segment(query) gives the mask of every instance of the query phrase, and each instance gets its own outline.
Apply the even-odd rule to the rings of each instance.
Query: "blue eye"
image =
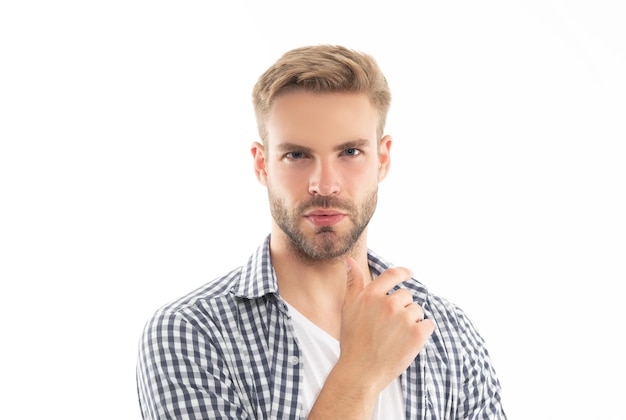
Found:
[[[305,154],[302,152],[290,152],[286,154],[285,157],[289,159],[296,160],[301,159],[305,157]]]
[[[360,154],[361,152],[359,149],[355,148],[347,148],[343,153],[348,156],[356,156]]]

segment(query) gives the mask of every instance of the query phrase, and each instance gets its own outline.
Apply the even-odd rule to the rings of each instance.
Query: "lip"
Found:
[[[331,209],[318,209],[306,213],[304,217],[313,224],[320,227],[325,226],[331,226],[336,225],[347,215],[339,211]]]

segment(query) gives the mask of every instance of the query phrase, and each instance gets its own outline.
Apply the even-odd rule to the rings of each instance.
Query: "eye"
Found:
[[[349,156],[357,156],[361,154],[361,150],[360,150],[356,148],[349,148],[343,151],[343,153],[344,155]]]
[[[305,153],[296,151],[292,152],[289,152],[285,154],[285,158],[291,160],[297,160],[301,159],[305,157]]]

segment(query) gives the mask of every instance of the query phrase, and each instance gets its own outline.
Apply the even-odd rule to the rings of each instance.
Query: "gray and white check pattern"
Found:
[[[147,322],[139,346],[137,381],[140,406],[144,419],[299,419],[305,417],[298,400],[302,377],[302,365],[297,341],[286,304],[279,296],[277,282],[270,258],[269,235],[264,242],[243,266],[158,310]],[[406,419],[506,419],[501,403],[501,389],[483,340],[461,309],[441,298],[430,294],[420,282],[412,279],[397,286],[410,290],[414,296],[414,301],[422,306],[426,317],[436,321],[436,330],[401,379],[406,405]],[[370,269],[377,276],[390,266],[372,251],[368,251]]]

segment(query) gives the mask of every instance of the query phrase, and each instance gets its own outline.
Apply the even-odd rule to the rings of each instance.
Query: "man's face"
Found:
[[[380,143],[377,138],[378,114],[365,95],[358,94],[293,92],[278,97],[273,104],[267,123],[268,141],[265,150],[261,145],[255,156],[255,167],[260,181],[267,186],[271,212],[282,238],[273,236],[272,240],[282,240],[301,257],[310,260],[329,260],[344,256],[359,242],[375,210],[377,199],[378,183],[387,174],[391,139],[386,136]]]

